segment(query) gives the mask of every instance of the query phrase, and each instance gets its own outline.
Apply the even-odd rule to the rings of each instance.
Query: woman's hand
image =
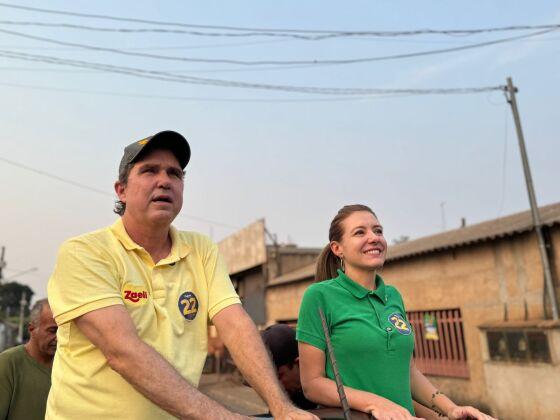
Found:
[[[452,408],[447,415],[450,420],[464,420],[468,419],[485,420],[496,420],[496,419],[479,411],[479,410],[473,407],[469,406],[457,406]]]
[[[408,410],[382,397],[371,394],[374,398],[371,403],[372,404],[367,405],[363,411],[373,415],[376,420],[413,420],[419,418],[412,416]]]

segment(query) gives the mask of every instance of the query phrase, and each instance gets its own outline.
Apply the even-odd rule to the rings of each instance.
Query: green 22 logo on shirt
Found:
[[[393,313],[387,318],[400,334],[405,335],[410,335],[411,333],[411,329],[408,324],[400,313]]]

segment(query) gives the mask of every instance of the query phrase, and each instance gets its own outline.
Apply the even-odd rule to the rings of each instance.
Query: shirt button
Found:
[[[392,331],[392,328],[391,327],[387,327],[386,330],[386,331],[390,332],[388,331]]]

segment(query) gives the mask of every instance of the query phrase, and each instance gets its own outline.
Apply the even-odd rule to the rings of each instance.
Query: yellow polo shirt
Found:
[[[73,320],[90,311],[113,305],[124,305],[136,326],[139,337],[163,356],[194,386],[198,385],[207,353],[207,325],[214,315],[227,306],[240,303],[216,245],[203,235],[171,229],[172,248],[169,256],[154,265],[150,255],[128,236],[121,219],[109,227],[68,240],[61,247],[55,268],[48,284],[48,299],[58,326],[58,346],[52,372],[52,385],[47,404],[46,419],[163,419],[172,417],[144,397],[108,365],[104,356],[78,329]],[[145,366],[146,375],[157,375],[149,366]]]

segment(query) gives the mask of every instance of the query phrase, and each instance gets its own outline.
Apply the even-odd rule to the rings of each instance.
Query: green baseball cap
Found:
[[[186,167],[190,159],[191,153],[190,147],[188,141],[180,134],[174,131],[166,130],[141,140],[132,143],[125,147],[123,156],[119,166],[119,174],[124,171],[127,165],[137,161],[148,151],[156,148],[170,150],[176,157],[183,170]]]

